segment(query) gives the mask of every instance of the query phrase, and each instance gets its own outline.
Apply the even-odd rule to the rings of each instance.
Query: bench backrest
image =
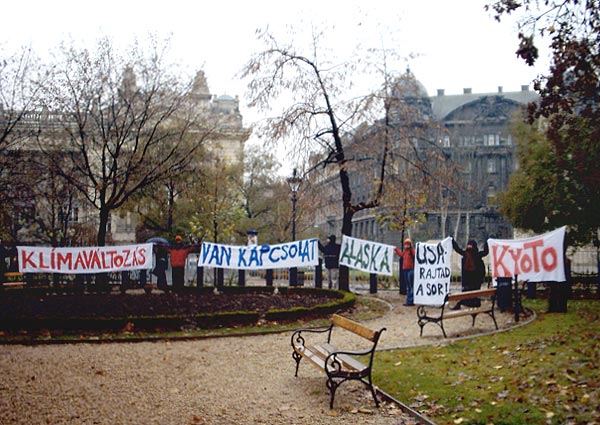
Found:
[[[490,289],[485,289],[455,293],[447,294],[447,301],[457,301],[467,299],[482,297],[488,297],[496,295],[496,288],[488,288]]]
[[[335,314],[333,316],[333,322],[334,326],[338,326],[356,334],[360,336],[373,342],[377,341],[379,332],[369,329],[358,323],[342,316]]]

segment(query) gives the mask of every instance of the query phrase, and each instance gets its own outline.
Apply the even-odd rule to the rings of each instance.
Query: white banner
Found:
[[[239,246],[224,245],[207,242],[203,242],[198,265],[202,267],[213,267],[231,269],[244,269],[248,270],[271,269],[313,266],[318,265],[318,244],[317,239],[310,239],[275,245],[261,245]]]
[[[152,244],[131,245],[102,247],[76,247],[62,248],[17,246],[18,253],[19,271],[23,273],[52,273],[75,274],[87,274],[144,269],[152,269]]]
[[[420,305],[442,305],[450,287],[451,269],[452,239],[449,237],[438,243],[416,243],[416,249],[414,275],[414,303]]]
[[[517,274],[520,281],[541,282],[554,281],[561,282],[565,281],[564,260],[564,238],[567,227],[563,227],[542,235],[524,239],[510,240],[488,239],[491,257],[492,277],[512,277]]]
[[[344,235],[342,241],[340,253],[339,264],[370,273],[387,275],[392,276],[392,267],[394,255],[394,247],[392,246],[364,240],[354,238]]]

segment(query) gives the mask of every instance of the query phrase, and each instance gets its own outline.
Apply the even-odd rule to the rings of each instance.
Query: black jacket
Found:
[[[319,249],[323,254],[325,262],[325,267],[329,269],[335,268],[339,268],[339,258],[341,247],[341,245],[334,242],[330,242],[326,245],[322,245],[319,241]]]

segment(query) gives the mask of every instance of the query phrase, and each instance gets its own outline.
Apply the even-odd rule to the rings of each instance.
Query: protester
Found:
[[[157,276],[157,288],[164,291],[168,290],[166,274],[168,266],[168,249],[165,245],[161,244],[155,244],[155,256],[156,262],[155,267],[152,273]]]
[[[184,245],[182,237],[178,234],[175,238],[175,243],[172,247],[168,247],[167,249],[170,255],[172,280],[172,288],[176,291],[183,289],[184,285],[185,265],[188,254],[197,250],[199,245],[196,244],[192,245]]]
[[[337,289],[339,277],[339,260],[341,245],[336,243],[336,235],[330,235],[327,240],[327,245],[323,246],[319,240],[319,249],[323,254],[327,271],[328,285],[329,289]]]
[[[454,239],[452,241],[454,251],[462,256],[461,265],[461,279],[462,291],[469,291],[481,289],[481,285],[485,279],[485,265],[483,261],[483,257],[487,256],[489,252],[487,241],[485,242],[483,250],[479,252],[476,240],[469,240],[467,244],[466,250],[462,250],[458,245]],[[451,309],[456,310],[460,309],[462,304],[468,307],[478,307],[482,304],[478,298],[460,301]]]
[[[415,249],[413,248],[411,239],[408,238],[404,240],[403,246],[403,250],[396,248],[395,249],[396,254],[402,258],[402,267],[401,271],[403,279],[406,284],[406,301],[405,306],[414,306],[414,269]]]

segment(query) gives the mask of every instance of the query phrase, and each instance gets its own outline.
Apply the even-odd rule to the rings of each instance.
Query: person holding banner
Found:
[[[329,289],[337,289],[339,277],[339,260],[341,248],[341,245],[336,243],[336,235],[330,235],[327,240],[327,245],[323,246],[320,241],[318,242],[319,249],[323,254],[327,271],[328,285]]]
[[[414,274],[415,252],[411,239],[407,238],[403,244],[403,250],[396,248],[395,249],[396,254],[402,259],[402,275],[407,288],[406,293],[407,294],[405,306],[414,306]]]
[[[482,258],[489,254],[489,248],[487,242],[485,242],[483,250],[479,251],[476,240],[469,240],[466,249],[462,250],[458,245],[454,239],[452,239],[453,250],[462,256],[461,265],[461,279],[462,291],[481,290],[481,285],[485,279],[485,265]],[[468,307],[479,307],[482,302],[478,299],[460,300],[452,309],[459,310],[463,304]]]
[[[184,245],[182,237],[178,234],[175,238],[175,244],[171,247],[166,247],[170,255],[172,280],[172,287],[175,292],[184,288],[184,279],[186,259],[189,253],[197,251],[199,246],[198,244],[190,245]]]

